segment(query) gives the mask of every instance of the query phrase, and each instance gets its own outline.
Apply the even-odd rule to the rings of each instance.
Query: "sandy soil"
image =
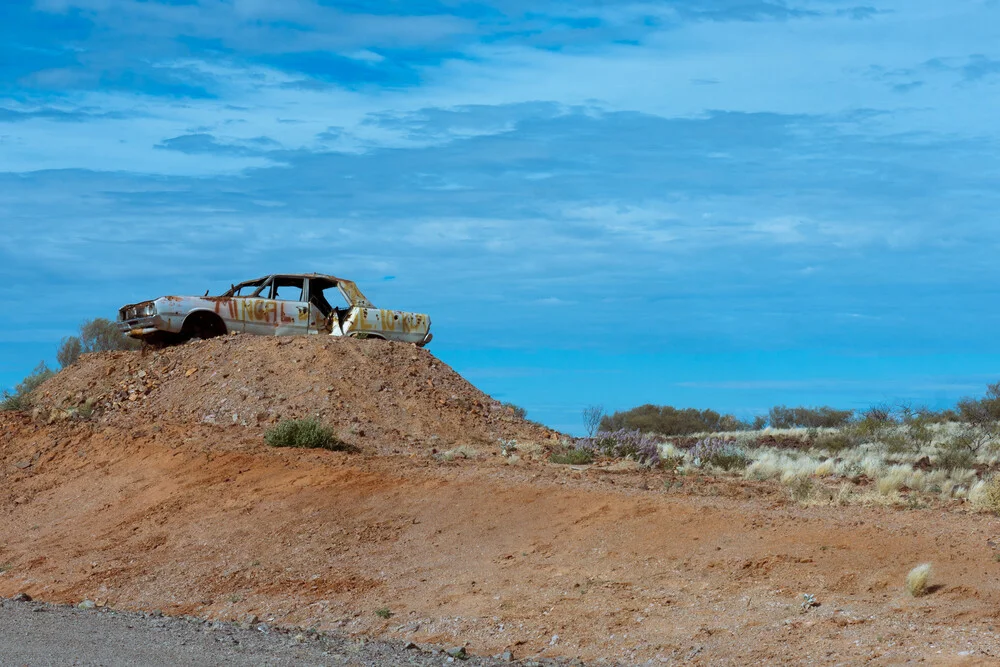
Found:
[[[126,414],[109,412],[92,421],[55,421],[7,413],[0,420],[0,596],[27,591],[37,599],[68,603],[88,598],[115,608],[238,620],[252,614],[268,622],[379,637],[468,647],[470,654],[491,655],[509,649],[517,656],[574,656],[589,661],[714,664],[893,664],[910,661],[952,664],[999,664],[1000,653],[1000,524],[994,516],[973,513],[960,504],[924,509],[797,506],[776,485],[733,478],[691,478],[614,466],[569,467],[545,463],[543,449],[512,464],[483,439],[476,459],[443,460],[427,447],[384,441],[354,453],[268,449],[254,426],[212,424],[173,416],[125,421]],[[932,594],[912,599],[902,588],[907,571],[922,561],[935,565]],[[819,606],[802,610],[803,594],[813,595]]]

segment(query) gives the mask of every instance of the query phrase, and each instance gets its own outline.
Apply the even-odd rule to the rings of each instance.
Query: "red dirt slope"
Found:
[[[719,664],[894,664],[910,660],[984,665],[1000,653],[1000,564],[996,560],[999,527],[996,518],[953,511],[842,507],[801,508],[783,501],[776,487],[734,479],[710,480],[647,472],[624,473],[550,465],[507,465],[500,456],[461,461],[270,449],[244,427],[201,424],[122,429],[113,424],[73,423],[38,425],[25,416],[0,419],[0,596],[25,591],[42,600],[73,602],[88,598],[117,607],[238,620],[251,613],[271,622],[450,644],[467,643],[471,652],[488,655],[509,648],[519,657],[539,654],[607,658],[624,662]],[[923,560],[935,563],[937,589],[925,598],[909,598],[901,588],[907,569]],[[799,607],[804,593],[814,594],[821,606],[805,612]],[[386,620],[374,612],[385,607],[393,614]]]

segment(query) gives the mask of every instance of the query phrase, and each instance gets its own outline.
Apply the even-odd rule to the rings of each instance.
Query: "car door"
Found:
[[[244,331],[251,334],[262,335],[274,335],[275,303],[270,297],[272,286],[273,278],[269,278],[266,282],[250,296],[240,299],[240,318],[243,322]]]
[[[299,335],[308,333],[310,319],[310,309],[307,292],[308,287],[306,279],[300,278],[275,276],[272,282],[271,291],[271,300],[273,304],[273,335]]]

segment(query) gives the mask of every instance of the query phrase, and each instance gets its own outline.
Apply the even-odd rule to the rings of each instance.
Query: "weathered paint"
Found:
[[[334,312],[326,316],[312,303],[243,296],[166,296],[155,300],[124,306],[119,312],[119,327],[126,334],[140,338],[162,331],[181,333],[185,319],[193,313],[209,312],[219,316],[228,330],[263,335],[327,334],[337,336],[364,334],[423,345],[430,340],[428,315],[375,308],[352,281],[318,274],[278,275],[267,278],[289,278],[316,281],[327,289],[335,285],[349,305],[345,316],[342,308],[343,326]]]

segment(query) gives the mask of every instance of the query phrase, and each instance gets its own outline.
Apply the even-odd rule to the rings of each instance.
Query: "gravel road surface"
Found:
[[[264,624],[246,627],[235,624],[104,609],[88,609],[0,599],[0,665],[37,667],[75,665],[109,667],[175,665],[279,666],[332,665],[371,666],[510,665],[564,665],[573,663],[551,660],[514,662],[473,656],[453,658],[447,651],[458,647],[409,646],[403,642],[361,640],[271,628]]]

